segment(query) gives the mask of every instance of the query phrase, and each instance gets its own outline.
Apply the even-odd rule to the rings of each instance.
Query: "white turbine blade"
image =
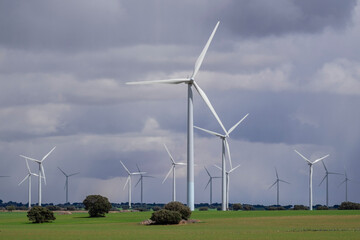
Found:
[[[210,178],[211,176],[209,172],[206,167],[204,167],[206,171],[209,176]]]
[[[125,166],[121,160],[120,161],[120,162],[128,174],[132,174],[130,172]]]
[[[27,159],[25,159],[26,164],[28,171],[29,174],[31,174],[31,172]]]
[[[138,185],[141,180],[141,176],[138,181],[135,185],[135,187]]]
[[[138,172],[141,172],[139,167],[137,163],[136,166],[138,170]]]
[[[44,180],[45,186],[46,184],[46,178],[44,168],[42,164],[40,164],[41,168],[41,174]]]
[[[207,188],[211,181],[211,177],[208,182],[207,183],[207,184],[204,189],[205,190]]]
[[[301,156],[304,160],[311,164],[314,164],[309,160],[296,150],[294,150],[297,154]]]
[[[237,169],[237,168],[241,166],[240,163],[239,165],[231,169],[229,172],[230,173]]]
[[[67,176],[69,177],[79,174],[81,172],[77,172],[69,175]]]
[[[322,163],[322,164],[326,172],[327,174],[328,172],[328,171],[324,162],[323,160]]]
[[[221,134],[208,130],[195,126],[193,127],[203,131],[216,136],[221,137],[226,137],[222,134]]]
[[[205,102],[216,119],[222,128],[226,136],[228,135],[228,134],[220,119],[217,114],[210,101],[203,90],[202,90],[198,84],[194,81],[193,84],[195,88],[199,94]]]
[[[127,82],[125,83],[129,85],[146,84],[175,84],[186,83],[190,81],[190,79],[186,78],[181,78],[177,79],[172,79],[160,80],[142,81],[131,82]]]
[[[198,58],[195,64],[194,70],[192,75],[191,78],[192,79],[194,79],[200,68],[202,64],[204,58],[212,40],[212,39],[214,36],[220,22],[221,21],[218,21],[214,29],[207,42]]]
[[[314,164],[328,157],[329,155],[329,154],[325,156],[314,161],[313,164]]]
[[[220,170],[222,170],[222,168],[221,168],[215,164],[213,165]]]
[[[321,182],[320,182],[318,186],[320,186],[326,178],[328,175],[327,173],[323,178]]]
[[[169,156],[171,161],[172,161],[173,164],[176,164],[170,152],[165,144],[164,145],[164,146]]]
[[[186,163],[175,163],[175,165],[179,165],[186,166],[188,164]],[[196,164],[193,165],[196,166]]]
[[[172,166],[166,176],[162,182],[163,183],[164,183],[170,174],[173,169],[173,168]]]
[[[38,177],[39,175],[34,173],[30,173],[30,175],[32,175]]]
[[[278,180],[277,180],[267,189],[270,189],[276,184]]]
[[[124,189],[125,189],[129,181],[130,177],[130,174],[127,178],[127,179],[123,188]]]
[[[58,168],[65,176],[69,176],[59,167]]]
[[[41,161],[43,161],[55,150],[56,146],[55,147],[51,149],[49,153],[48,153],[43,157]]]
[[[231,128],[229,129],[228,134],[229,134],[243,121],[249,114],[250,113],[247,114],[238,122]]]
[[[275,166],[276,175],[277,179],[279,179],[278,174],[276,167]]]
[[[139,175],[146,174],[146,172],[133,172],[135,173],[131,173],[131,175]]]
[[[23,155],[19,155],[19,156],[24,158],[35,162],[40,163],[41,161],[33,158],[27,157]]]
[[[27,179],[31,176],[30,172],[18,185],[20,185]]]
[[[228,159],[230,164],[230,169],[232,169],[232,161],[230,151],[229,145],[227,140],[225,137],[225,143],[228,155]]]
[[[290,184],[292,183],[279,179],[279,181],[285,183]]]

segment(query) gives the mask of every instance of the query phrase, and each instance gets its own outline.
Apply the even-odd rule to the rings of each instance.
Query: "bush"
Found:
[[[269,211],[274,210],[287,210],[282,206],[270,206],[265,208],[267,209],[265,210],[271,210]]]
[[[85,206],[85,210],[88,210],[90,217],[105,217],[105,213],[108,213],[112,206],[111,205],[108,199],[109,198],[104,197],[100,195],[90,195],[86,197],[86,198],[83,202],[83,203]]]
[[[347,202],[342,202],[339,208],[337,209],[342,210],[360,210],[360,205],[359,203]]]
[[[177,211],[173,211],[165,209],[162,209],[152,213],[151,220],[155,222],[155,224],[163,225],[172,224],[178,224],[181,220],[181,214]]]
[[[294,205],[293,211],[294,210],[309,210],[309,208],[303,205]]]
[[[232,204],[232,209],[235,211],[241,210],[242,209],[242,205],[239,203],[235,204]]]
[[[69,205],[70,206],[66,206],[66,210],[69,211],[75,211],[76,210],[75,206]]]
[[[39,206],[33,206],[27,213],[27,215],[28,219],[34,223],[39,223],[50,222],[56,219],[53,213],[53,212],[46,208]]]
[[[324,206],[323,206],[320,205],[316,207],[316,210],[329,210],[329,208],[328,207],[324,205]]]
[[[206,206],[202,207],[198,207],[200,208],[197,210],[202,211],[208,211],[208,207],[204,207]]]
[[[158,206],[155,206],[151,209],[154,211],[158,211],[162,209],[162,208]]]
[[[250,205],[247,204],[243,206],[243,210],[247,211],[254,210],[254,207]]]
[[[190,218],[191,212],[190,208],[179,202],[175,201],[174,202],[170,202],[164,206],[164,209],[172,211],[176,211],[180,213],[182,219],[186,220]]]
[[[7,207],[6,205],[6,210],[11,212],[12,211],[16,210],[16,207],[13,205],[8,205]]]
[[[51,211],[58,211],[62,209],[58,206],[51,205],[47,205],[46,208]]]

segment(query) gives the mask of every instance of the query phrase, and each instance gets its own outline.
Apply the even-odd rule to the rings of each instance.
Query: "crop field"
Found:
[[[35,224],[30,223],[26,216],[26,212],[0,212],[0,239],[88,239],[174,239],[288,239],[360,239],[360,211],[348,211],[336,210],[332,211],[240,211],[236,212],[198,211],[193,212],[191,218],[200,220],[202,222],[183,225],[155,226],[146,226],[138,223],[151,217],[151,212],[110,213],[104,218],[89,218],[87,213],[74,213],[70,215],[60,215],[55,212],[56,219],[53,223]]]

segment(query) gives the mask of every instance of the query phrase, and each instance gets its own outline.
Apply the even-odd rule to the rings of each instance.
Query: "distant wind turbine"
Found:
[[[138,181],[135,186],[136,187],[140,182],[141,188],[141,205],[143,205],[143,178],[155,178],[152,176],[143,175],[143,174],[140,170],[139,166],[136,164],[139,174],[140,172],[140,177]]]
[[[128,186],[128,201],[129,207],[131,210],[131,176],[135,175],[146,174],[146,172],[133,172],[133,173],[128,170],[125,166],[121,160],[120,162],[128,174],[128,176],[126,182],[124,186],[124,190],[127,184]]]
[[[31,176],[35,176],[37,177],[40,175],[31,172],[27,159],[25,159],[25,160],[27,167],[28,173],[25,177],[18,185],[21,185],[27,178],[28,180],[28,209],[32,208],[31,207]]]
[[[214,116],[226,134],[227,133],[221,121],[216,112],[205,93],[200,87],[195,80],[195,78],[201,66],[207,51],[214,36],[220,22],[217,23],[205,46],[202,51],[195,64],[193,72],[190,78],[185,78],[162,80],[147,81],[133,82],[127,82],[127,84],[177,84],[184,83],[188,85],[188,103],[187,136],[187,205],[192,212],[194,209],[194,147],[193,124],[193,99],[192,86],[193,86],[207,105]]]
[[[56,147],[55,147],[51,149],[50,152],[45,155],[42,159],[43,160],[39,160],[32,158],[21,155],[20,156],[24,158],[35,162],[39,164],[39,168],[38,179],[39,179],[38,184],[39,184],[38,191],[38,201],[39,199],[38,205],[41,206],[41,200],[42,195],[41,190],[41,178],[45,179],[44,180],[45,185],[46,183],[46,179],[43,165],[43,161],[54,151]]]
[[[319,187],[322,184],[325,179],[326,179],[326,206],[329,206],[328,191],[328,178],[330,174],[337,175],[342,175],[342,174],[334,172],[330,172],[328,171],[324,162],[325,161],[321,161],[325,170],[325,175],[321,182],[320,181]]]
[[[172,201],[176,201],[176,166],[179,165],[188,165],[185,163],[181,163],[175,162],[175,161],[172,156],[170,152],[166,146],[164,143],[164,146],[170,158],[172,165],[169,171],[164,179],[162,183],[164,183],[170,174],[172,170],[173,174],[173,186],[172,197]]]
[[[285,183],[290,184],[289,182],[279,179],[278,173],[276,168],[275,167],[276,177],[276,181],[268,188],[271,189],[276,183],[277,187],[277,203],[278,207],[280,205],[279,202],[279,183],[281,182]]]
[[[209,177],[209,182],[208,180],[206,187],[205,185],[205,190],[209,185],[210,183],[210,205],[212,205],[212,183],[213,179],[220,178],[222,177],[217,177],[211,176],[211,175],[207,169],[208,168],[204,167]]]
[[[328,157],[329,155],[329,154],[325,156],[315,160],[312,162],[296,150],[293,150],[300,156],[308,163],[309,167],[309,209],[312,210],[313,210],[313,205],[312,188],[312,184],[313,166],[314,164]]]
[[[66,196],[66,203],[69,203],[68,196],[68,178],[75,175],[79,174],[79,172],[74,173],[70,174],[66,174],[60,167],[57,168],[63,173],[66,178],[65,184]]]
[[[227,139],[228,138],[230,133],[250,114],[246,114],[245,116],[232,127],[227,131],[225,129],[225,134],[222,134],[205,129],[195,126],[194,127],[198,129],[213,135],[220,138],[222,142],[222,211],[226,211],[227,207],[226,206],[226,169],[226,162],[225,164],[226,153],[225,148],[227,149],[228,157],[230,165],[230,168],[232,168],[232,164],[230,150],[229,145]]]
[[[351,179],[349,179],[347,175],[346,171],[345,169],[344,174],[345,178],[344,181],[339,184],[339,188],[344,182],[345,184],[345,202],[348,202],[348,181],[351,181]]]

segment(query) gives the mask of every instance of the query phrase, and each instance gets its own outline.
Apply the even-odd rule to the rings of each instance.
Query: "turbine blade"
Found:
[[[311,164],[314,164],[309,160],[296,150],[294,150],[297,154],[301,156],[304,160]]]
[[[186,167],[187,163],[175,163],[175,165],[185,165]],[[193,165],[196,166],[196,164]]]
[[[247,114],[238,122],[231,128],[229,129],[228,134],[229,134],[243,121],[249,114],[250,113]]]
[[[135,187],[138,185],[141,180],[141,176],[138,181],[135,185]]]
[[[125,189],[129,181],[130,177],[130,174],[127,178],[127,179],[123,188],[123,191]]]
[[[162,182],[163,183],[164,183],[170,174],[174,167],[172,166],[166,176]]]
[[[43,161],[55,150],[56,146],[52,148],[49,153],[48,153],[43,157],[41,161]]]
[[[67,176],[69,177],[79,174],[81,172],[77,172],[69,175]]]
[[[210,178],[205,187],[204,190],[207,188],[211,181],[211,178]]]
[[[130,172],[125,166],[121,160],[120,161],[120,162],[128,174],[132,174]]]
[[[213,135],[220,137],[226,137],[222,134],[221,134],[208,130],[206,130],[206,129],[195,126],[193,127],[197,129],[198,129]]]
[[[190,79],[186,78],[181,78],[177,79],[173,79],[159,80],[143,81],[131,82],[127,82],[125,83],[129,85],[146,84],[175,84],[186,83],[190,81]]]
[[[204,167],[206,171],[209,176],[210,178],[211,176],[209,172],[206,167]]]
[[[137,163],[136,166],[138,170],[138,172],[141,172],[139,167]]]
[[[205,102],[216,119],[222,128],[226,136],[228,135],[228,134],[220,119],[217,114],[210,101],[203,90],[202,90],[198,84],[194,81],[193,84],[195,88],[199,94]]]
[[[23,155],[19,155],[19,156],[24,158],[35,162],[40,163],[41,161],[33,158],[27,157]]]
[[[40,163],[41,169],[41,174],[44,180],[45,186],[46,184],[46,178],[43,165],[41,164]]]
[[[222,170],[222,168],[221,168],[215,164],[213,165],[220,170]]]
[[[220,22],[221,21],[218,21],[214,29],[207,42],[198,58],[195,64],[194,70],[192,75],[191,78],[192,79],[194,79],[200,68],[202,64],[204,58],[212,40],[212,39],[214,36]]]
[[[324,162],[323,160],[322,163],[322,164],[326,172],[327,174],[328,172],[328,171]]]
[[[170,152],[165,144],[164,145],[164,146],[169,156],[171,161],[172,161],[173,164],[176,164]]]
[[[131,173],[131,175],[139,175],[146,174],[146,172],[133,172],[135,173]]]
[[[329,154],[325,156],[314,161],[313,164],[314,164],[328,157],[329,155]]]
[[[234,168],[233,168],[227,173],[230,173],[237,169],[237,168],[241,166],[240,164]]]
[[[267,189],[271,189],[277,182],[277,179],[276,181]]]
[[[339,175],[344,175],[344,174],[333,172],[327,172],[328,174]]]
[[[337,186],[339,187],[348,180],[346,179]]]
[[[59,166],[58,168],[66,177],[67,175]]]
[[[323,178],[321,182],[320,182],[318,186],[320,186],[326,178],[328,175],[327,173]]]
[[[25,159],[26,164],[28,171],[29,175],[31,172],[27,159]]]
[[[291,183],[280,179],[278,180],[284,183],[291,184]]]
[[[275,166],[276,175],[277,179],[279,179],[278,174],[276,167]]]
[[[225,137],[225,143],[228,155],[228,157],[230,165],[230,169],[232,169],[232,161],[230,151],[229,145],[227,140]]]
[[[20,186],[25,180],[29,178],[29,176],[31,176],[30,172],[18,185]]]

